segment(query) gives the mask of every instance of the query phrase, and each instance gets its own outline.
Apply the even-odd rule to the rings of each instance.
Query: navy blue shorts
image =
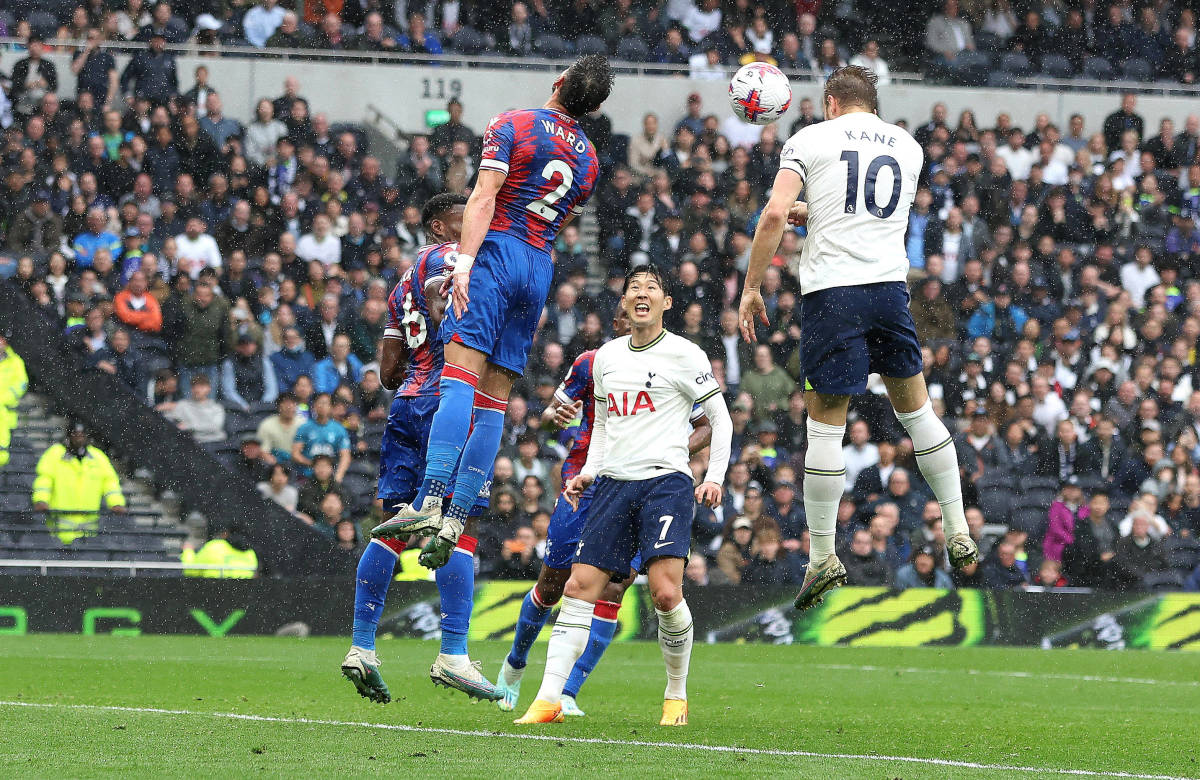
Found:
[[[470,274],[468,307],[461,318],[456,317],[452,307],[447,307],[440,333],[444,344],[452,340],[488,355],[491,363],[519,375],[523,374],[542,310],[548,297],[553,276],[553,262],[548,252],[540,251],[519,239],[502,234],[489,233],[481,246]]]
[[[423,479],[426,463],[425,459],[432,420],[439,404],[440,396],[419,396],[411,398],[396,397],[393,401],[382,440],[376,498],[382,499],[384,511],[394,512],[400,504],[410,503],[414,500]],[[480,516],[487,507],[492,478],[490,472],[470,513],[473,516]]]
[[[920,373],[923,367],[920,344],[909,308],[909,291],[903,282],[886,282],[873,284],[830,288],[805,295],[801,298],[801,364],[805,389],[827,394],[848,395],[860,394],[866,391],[868,375],[873,372],[891,378],[908,378]]]
[[[692,520],[695,506],[692,478],[678,472],[671,472],[648,480],[624,481],[603,477],[595,482],[595,493],[576,553],[576,562],[590,565],[625,577],[636,557],[641,559],[638,570],[644,573],[644,567],[657,557],[687,558],[690,553]]]
[[[573,510],[565,498],[560,496],[555,504],[548,529],[544,560],[544,566],[555,569],[569,569],[573,561],[595,491],[594,485],[584,492],[580,499],[578,509]]]

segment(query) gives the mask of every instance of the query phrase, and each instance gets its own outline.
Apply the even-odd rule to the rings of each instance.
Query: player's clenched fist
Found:
[[[788,222],[795,226],[806,226],[808,217],[808,203],[801,201],[797,201],[790,208],[788,214]]]
[[[470,271],[474,261],[474,257],[456,252],[446,265],[453,265],[453,270],[446,278],[441,287],[440,291],[442,296],[449,299],[456,317],[461,317],[466,310],[469,299],[468,291]]]
[[[581,496],[594,481],[594,477],[590,475],[580,474],[568,481],[564,489],[564,496],[574,511],[577,510]]]
[[[698,502],[707,507],[712,508],[722,504],[723,495],[722,488],[714,482],[704,482],[695,489],[695,497]]]
[[[554,425],[560,429],[564,429],[574,420],[579,416],[583,406],[583,401],[581,399],[568,404],[562,404],[557,407],[554,414],[553,421]]]

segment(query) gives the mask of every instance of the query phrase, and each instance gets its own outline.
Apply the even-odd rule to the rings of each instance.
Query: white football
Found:
[[[779,119],[788,109],[792,100],[792,93],[788,79],[780,69],[767,63],[750,63],[740,68],[732,78],[729,87],[729,99],[734,113],[742,120],[755,125],[766,125]]]

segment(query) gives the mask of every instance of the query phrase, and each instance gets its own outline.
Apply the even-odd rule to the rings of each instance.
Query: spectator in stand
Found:
[[[274,458],[264,449],[256,436],[251,433],[241,438],[238,455],[234,463],[234,471],[249,477],[254,483],[262,483],[270,477],[273,466],[277,465]]]
[[[742,583],[748,585],[775,585],[798,584],[803,581],[803,576],[797,571],[792,558],[783,546],[779,529],[773,521],[765,520],[755,533],[751,547],[751,559],[742,572]]]
[[[124,289],[114,297],[114,316],[125,325],[146,336],[155,336],[161,332],[163,323],[161,309],[156,298],[149,294],[146,274],[139,270],[131,274]]]
[[[220,359],[224,346],[230,306],[226,300],[216,296],[212,285],[206,282],[196,283],[192,295],[181,303],[182,329],[176,342],[176,355],[180,368],[180,382],[190,386],[192,374],[202,373],[208,377],[210,388],[218,381]]]
[[[185,231],[174,238],[177,251],[177,271],[188,274],[192,279],[197,279],[202,269],[209,268],[220,270],[222,264],[222,259],[216,240],[206,232],[207,227],[203,219],[197,216],[187,219]]]
[[[132,348],[130,334],[125,328],[118,328],[112,333],[107,345],[93,352],[88,360],[88,366],[113,375],[129,388],[131,392],[138,394],[144,390],[147,366],[145,361],[136,349]]]
[[[289,327],[284,331],[282,348],[270,355],[270,360],[275,371],[280,388],[291,389],[302,375],[312,377],[315,371],[316,359],[308,350],[304,339],[297,328]]]
[[[40,189],[35,192],[30,204],[17,213],[9,227],[6,244],[11,251],[21,253],[47,252],[57,250],[61,244],[63,224],[62,219],[51,210],[49,190]]]
[[[342,318],[339,301],[337,295],[327,294],[321,298],[319,309],[319,317],[310,324],[305,333],[305,342],[314,357],[318,360],[325,358],[332,348],[333,342],[336,335],[351,332]]]
[[[942,589],[950,589],[954,587],[950,577],[946,572],[937,567],[937,552],[933,547],[925,546],[913,551],[911,561],[896,572],[894,587],[903,589],[927,587]]]
[[[859,527],[852,535],[848,548],[843,550],[839,557],[844,561],[847,571],[847,584],[855,586],[881,586],[889,584],[892,578],[891,571],[883,559],[873,548],[871,532]]]
[[[960,17],[958,0],[945,0],[942,9],[942,13],[933,15],[926,26],[925,37],[925,47],[935,62],[947,66],[953,66],[956,58],[962,51],[974,51],[975,43],[970,22]]]
[[[1138,510],[1132,513],[1132,529],[1129,535],[1122,538],[1115,543],[1111,563],[1118,581],[1128,587],[1144,587],[1147,576],[1167,569],[1168,565],[1161,543],[1150,535],[1151,517],[1146,510]]]
[[[851,424],[849,431],[849,441],[843,448],[843,457],[845,461],[846,472],[845,476],[847,493],[852,490],[859,475],[867,468],[877,465],[880,460],[878,447],[870,441],[870,430],[866,421],[860,419]]]
[[[299,491],[294,485],[290,484],[289,475],[286,468],[281,463],[277,463],[271,467],[269,478],[257,484],[257,488],[264,498],[274,501],[289,512],[296,513],[299,497]]]
[[[225,441],[226,433],[224,429],[225,411],[223,407],[211,398],[212,385],[206,373],[195,373],[190,380],[190,393],[189,397],[176,403],[173,409],[165,416],[176,423],[178,429],[192,434],[193,438],[200,443],[211,443]]]
[[[784,370],[775,364],[770,347],[760,343],[754,350],[753,361],[753,371],[744,373],[741,377],[740,392],[748,393],[755,399],[754,418],[757,421],[769,420],[772,415],[782,412],[788,407],[788,400],[794,388],[795,382]]]
[[[334,336],[330,355],[315,364],[313,371],[314,389],[319,393],[333,393],[340,386],[356,386],[360,383],[363,373],[363,366],[360,360],[350,351],[351,343],[350,337],[342,332]]]
[[[288,391],[279,395],[276,401],[276,414],[266,417],[259,425],[256,431],[256,436],[268,453],[278,461],[283,462],[290,461],[292,446],[296,439],[296,435],[303,421],[298,414],[298,403],[296,397]]]
[[[1001,590],[1007,589],[1022,588],[1029,584],[1029,577],[1017,564],[1017,551],[1015,545],[1011,542],[1006,540],[997,544],[982,566],[982,575],[985,585],[990,588]]]
[[[32,487],[31,502],[35,511],[49,514],[45,520],[51,531],[65,546],[82,537],[95,535],[98,531],[99,512],[102,505],[112,512],[123,515],[126,511],[126,501],[121,489],[120,480],[104,452],[91,444],[86,428],[81,422],[68,423],[64,442],[51,445],[38,460],[35,479]]]
[[[511,537],[504,541],[500,554],[500,566],[496,571],[494,576],[499,579],[536,580],[542,566],[542,561],[537,551],[537,538],[533,529],[527,525],[522,525],[515,530]]]
[[[881,57],[878,42],[869,38],[864,44],[862,52],[851,58],[849,64],[855,66],[862,67],[873,72],[877,79],[877,85],[882,86],[890,84],[890,72],[886,61]]]
[[[1076,527],[1087,520],[1089,516],[1089,507],[1084,505],[1083,494],[1078,476],[1072,475],[1061,485],[1059,498],[1051,504],[1049,512],[1049,525],[1043,541],[1043,554],[1046,559],[1056,561],[1063,561],[1063,551],[1074,542]]]
[[[731,521],[725,534],[717,556],[718,567],[732,584],[740,584],[743,572],[751,561],[751,545],[753,538],[753,520],[742,515]]]
[[[351,458],[350,447],[350,437],[342,425],[331,418],[332,404],[330,395],[326,393],[318,393],[313,399],[311,406],[311,418],[298,429],[291,451],[291,460],[305,469],[305,475],[310,474],[314,458],[318,455],[327,455],[331,459],[337,456],[337,464],[333,476],[340,485],[349,467]]]
[[[260,48],[264,48],[271,37],[282,24],[286,11],[278,5],[278,0],[260,0],[260,2],[248,10],[242,20],[242,26],[246,40],[254,46]]]
[[[441,43],[435,35],[426,29],[426,20],[422,14],[413,12],[408,16],[408,29],[406,33],[401,35],[397,41],[398,46],[402,49],[416,54],[440,55],[444,52]]]
[[[87,231],[76,236],[71,247],[75,255],[75,266],[80,269],[91,267],[96,252],[101,249],[108,250],[113,258],[119,258],[122,248],[121,239],[106,229],[108,219],[103,209],[93,208],[87,212]]]
[[[1142,139],[1144,135],[1144,119],[1136,113],[1137,98],[1135,93],[1127,92],[1122,95],[1121,107],[1106,118],[1103,124],[1103,141],[1108,150],[1115,150],[1120,147],[1122,135],[1129,130],[1135,131],[1137,139]]]
[[[341,241],[331,230],[332,226],[329,217],[324,214],[319,214],[312,220],[312,232],[302,236],[297,243],[296,254],[304,261],[319,260],[326,268],[339,264],[341,259]]]
[[[150,48],[137,51],[126,66],[120,78],[120,89],[124,93],[140,99],[145,99],[154,104],[164,105],[179,92],[177,66],[175,55],[165,49],[167,41],[165,34],[158,31],[152,31],[149,38]]]
[[[271,361],[260,350],[258,342],[253,335],[247,333],[239,336],[236,341],[234,352],[223,361],[221,373],[221,398],[224,403],[244,412],[249,412],[254,404],[273,404],[279,395],[277,378]]]

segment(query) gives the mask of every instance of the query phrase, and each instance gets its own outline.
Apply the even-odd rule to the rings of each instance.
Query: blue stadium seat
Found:
[[[533,49],[542,56],[551,59],[562,59],[570,56],[571,48],[570,43],[560,36],[552,33],[548,33],[540,36],[533,42]]]
[[[1101,57],[1087,57],[1083,64],[1082,75],[1086,78],[1094,80],[1109,81],[1113,79],[1114,75],[1113,67],[1109,61]]]
[[[646,43],[639,38],[630,36],[622,39],[618,44],[615,55],[616,59],[631,62],[647,62],[650,57],[650,51]]]
[[[452,41],[453,48],[460,53],[470,55],[477,55],[483,53],[488,47],[487,42],[483,35],[478,31],[471,27],[462,27],[455,35]]]
[[[1022,53],[1016,52],[1010,52],[1002,55],[1000,61],[1000,66],[1002,70],[1015,76],[1024,77],[1032,75],[1034,71],[1028,57]]]
[[[582,35],[576,41],[575,48],[578,55],[600,54],[605,55],[609,54],[607,44],[603,39],[598,36],[592,35]]]
[[[1126,61],[1122,66],[1122,72],[1123,80],[1142,82],[1149,82],[1153,80],[1153,68],[1150,62],[1144,59],[1137,58]]]
[[[1065,56],[1054,54],[1047,54],[1043,56],[1041,74],[1055,78],[1065,79],[1073,77],[1074,73],[1074,69],[1070,61]]]
[[[992,71],[987,75],[986,86],[994,88],[1002,88],[1007,89],[1016,87],[1016,78],[1013,74],[1003,71]]]

